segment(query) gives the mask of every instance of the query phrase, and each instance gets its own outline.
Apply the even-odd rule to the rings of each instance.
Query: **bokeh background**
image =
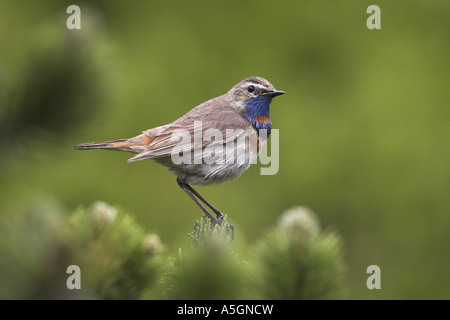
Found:
[[[239,179],[216,187],[197,187],[202,194],[225,213],[236,227],[236,242],[251,242],[276,223],[284,209],[297,205],[307,206],[316,212],[324,227],[337,230],[344,239],[351,299],[450,299],[450,234],[450,125],[450,2],[445,0],[423,1],[246,1],[142,1],[138,2],[78,1],[81,11],[81,30],[68,30],[66,9],[72,2],[54,0],[38,3],[31,1],[0,1],[0,218],[7,220],[17,212],[51,204],[68,213],[99,200],[118,205],[134,214],[138,223],[146,229],[157,233],[170,249],[175,253],[201,212],[177,185],[175,177],[163,167],[151,161],[126,164],[129,154],[100,151],[83,152],[71,150],[76,143],[132,137],[149,128],[171,122],[201,102],[224,93],[240,80],[255,75],[264,77],[287,94],[274,100],[271,110],[273,126],[280,130],[280,169],[275,176],[262,176],[258,165],[254,166]],[[367,7],[375,3],[381,7],[381,31],[366,28]],[[381,267],[381,290],[368,290],[366,268],[374,264]]]

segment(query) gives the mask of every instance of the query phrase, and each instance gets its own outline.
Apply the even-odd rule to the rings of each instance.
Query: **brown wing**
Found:
[[[221,143],[234,139],[245,130],[249,129],[249,123],[245,118],[232,108],[227,105],[222,96],[206,102],[196,107],[180,118],[170,124],[145,131],[143,133],[153,140],[143,151],[128,160],[130,162],[147,159],[151,159],[171,156],[171,153],[175,147],[185,150],[193,150],[201,145],[202,148],[213,143]],[[223,140],[218,141],[210,140],[203,141],[203,138],[208,129],[213,129],[221,133]],[[197,145],[193,135],[197,135],[201,141]],[[210,134],[215,132],[210,130]]]

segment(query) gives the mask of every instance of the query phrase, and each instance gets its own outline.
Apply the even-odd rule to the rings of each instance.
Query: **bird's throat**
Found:
[[[267,136],[269,136],[272,128],[272,124],[269,117],[270,105],[273,97],[265,96],[257,96],[259,97],[252,98],[248,100],[245,105],[245,116],[247,120],[251,123],[253,127],[259,134],[259,130],[263,129],[267,130]]]

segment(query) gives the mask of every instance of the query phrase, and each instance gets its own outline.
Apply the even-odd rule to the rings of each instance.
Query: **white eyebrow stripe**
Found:
[[[269,88],[261,84],[252,82],[248,82],[242,87],[247,87],[249,85],[254,85],[256,87],[261,88],[259,89],[269,90]]]

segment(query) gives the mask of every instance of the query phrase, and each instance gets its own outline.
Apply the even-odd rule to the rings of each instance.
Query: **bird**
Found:
[[[104,149],[130,152],[136,155],[128,159],[128,163],[148,159],[152,159],[165,166],[177,176],[177,182],[179,186],[200,208],[208,217],[213,225],[223,222],[224,214],[209,202],[190,185],[215,185],[240,177],[243,172],[248,169],[266,143],[272,129],[272,123],[269,116],[271,103],[274,97],[284,94],[284,91],[276,90],[272,83],[261,77],[253,76],[245,79],[236,84],[226,93],[211,99],[198,105],[176,120],[171,123],[143,131],[140,135],[131,138],[108,141],[76,144],[72,147],[77,150]],[[234,240],[234,226],[228,223],[227,228]]]

